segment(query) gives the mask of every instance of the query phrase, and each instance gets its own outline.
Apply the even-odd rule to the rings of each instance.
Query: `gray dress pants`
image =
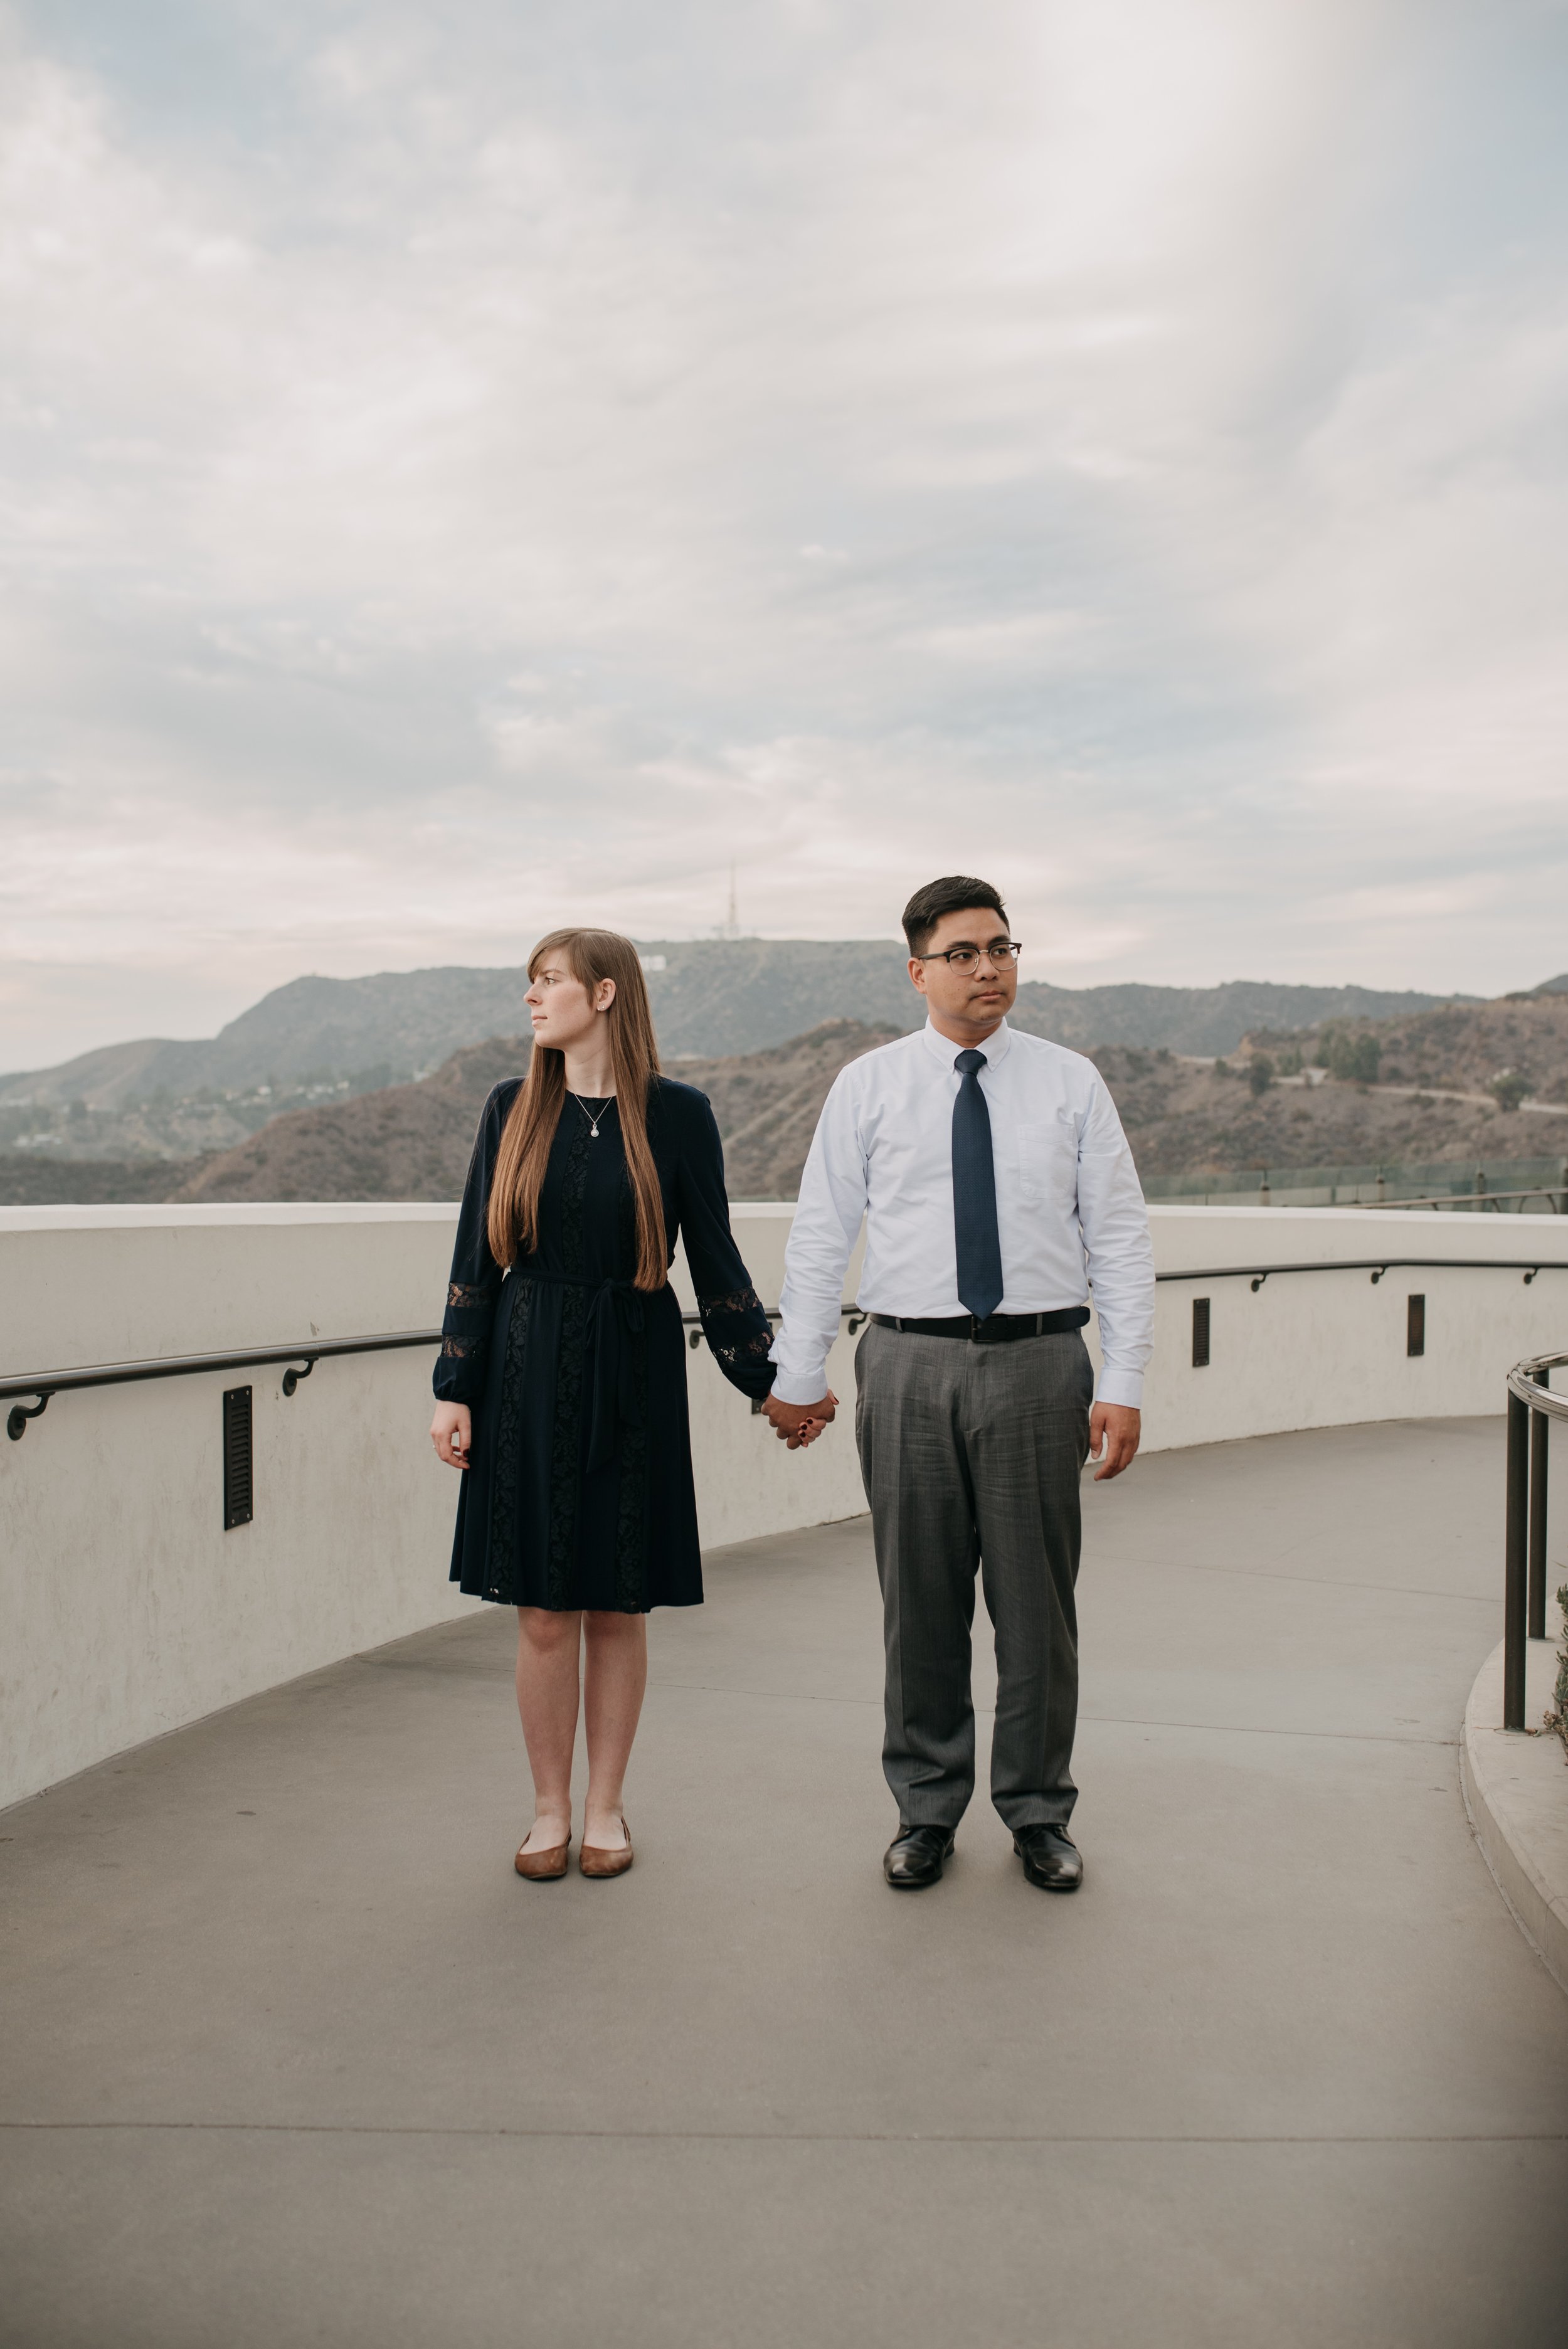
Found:
[[[869,1325],[857,1346],[857,1441],[872,1515],[883,1609],[886,1660],[884,1771],[903,1823],[955,1827],[975,1789],[975,1731],[971,1689],[971,1636],[977,1567],[995,1633],[999,1690],[991,1757],[992,1802],[1008,1827],[1068,1821],[1077,1796],[1069,1768],[1078,1698],[1075,1585],[1080,1548],[1079,1476],[1088,1451],[1093,1372],[1085,1344],[1077,1331],[992,1345]]]

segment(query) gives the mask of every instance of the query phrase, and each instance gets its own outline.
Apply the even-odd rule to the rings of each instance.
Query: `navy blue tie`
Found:
[[[958,1053],[954,1065],[962,1077],[953,1112],[952,1156],[958,1296],[967,1310],[983,1321],[1000,1305],[1004,1286],[997,1216],[991,1126],[987,1104],[979,1082],[979,1071],[986,1063],[986,1054],[970,1048]]]

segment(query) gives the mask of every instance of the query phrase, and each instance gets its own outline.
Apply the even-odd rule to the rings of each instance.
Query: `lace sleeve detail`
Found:
[[[487,1212],[490,1180],[506,1114],[515,1086],[497,1088],[486,1103],[471,1158],[457,1231],[442,1327],[441,1347],[431,1382],[438,1399],[474,1405],[484,1392],[487,1354],[502,1276],[488,1244]]]
[[[482,1387],[485,1361],[500,1285],[499,1277],[494,1282],[468,1283],[453,1279],[449,1288],[440,1352],[436,1376],[438,1392],[445,1400],[475,1402]]]
[[[720,1138],[710,1104],[701,1094],[684,1094],[679,1194],[681,1231],[707,1341],[726,1379],[757,1402],[771,1390],[775,1371],[769,1359],[773,1331],[730,1230]]]
[[[774,1373],[769,1358],[773,1331],[755,1288],[748,1288],[715,1297],[699,1297],[698,1309],[708,1347],[728,1380],[755,1399],[769,1391]]]
[[[712,1316],[762,1312],[760,1299],[754,1288],[748,1288],[720,1296],[698,1298],[698,1310],[705,1323]]]

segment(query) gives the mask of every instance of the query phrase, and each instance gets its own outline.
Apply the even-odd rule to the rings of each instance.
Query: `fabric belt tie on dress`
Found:
[[[1060,1334],[1083,1328],[1090,1319],[1088,1305],[1023,1314],[994,1313],[983,1320],[971,1314],[954,1318],[909,1318],[873,1313],[869,1317],[874,1325],[910,1333],[965,1340],[979,1343],[1006,1343],[1047,1334]]]
[[[586,1466],[590,1474],[613,1465],[623,1428],[639,1428],[643,1423],[632,1348],[628,1340],[645,1330],[644,1293],[634,1282],[622,1279],[598,1280],[528,1268],[520,1271],[519,1278],[547,1285],[582,1289],[590,1293],[587,1336],[593,1357],[589,1406],[589,1438]]]

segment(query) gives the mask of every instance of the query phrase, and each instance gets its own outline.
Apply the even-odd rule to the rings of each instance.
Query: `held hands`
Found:
[[[469,1405],[442,1402],[437,1403],[430,1429],[430,1434],[438,1457],[449,1465],[461,1469],[469,1467],[471,1444],[471,1414]]]
[[[1089,1423],[1090,1460],[1098,1463],[1094,1482],[1105,1481],[1122,1473],[1131,1463],[1138,1450],[1140,1437],[1140,1412],[1135,1408],[1096,1402],[1092,1407]]]
[[[820,1401],[806,1406],[789,1404],[770,1393],[764,1402],[763,1409],[779,1439],[791,1450],[808,1447],[834,1419],[838,1399],[830,1390]]]

